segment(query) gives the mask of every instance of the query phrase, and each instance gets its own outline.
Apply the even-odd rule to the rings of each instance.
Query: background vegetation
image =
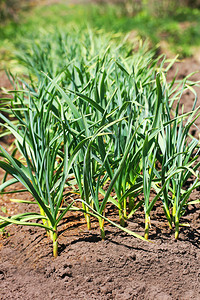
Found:
[[[1,28],[0,33],[0,52],[1,70],[4,66],[9,67],[12,62],[14,50],[19,50],[23,45],[25,39],[30,38],[37,38],[39,32],[46,30],[51,32],[52,28],[64,28],[69,24],[83,28],[90,27],[116,33],[120,32],[125,34],[131,31],[133,36],[138,35],[144,39],[148,38],[153,46],[160,44],[164,51],[178,54],[182,57],[190,56],[195,53],[200,45],[200,20],[199,1],[174,1],[168,0],[158,1],[154,0],[144,1],[133,0],[110,1],[95,1],[89,4],[73,5],[73,1],[67,2],[68,4],[59,3],[48,5],[50,2],[40,1],[40,6],[36,1],[0,0],[0,24]]]

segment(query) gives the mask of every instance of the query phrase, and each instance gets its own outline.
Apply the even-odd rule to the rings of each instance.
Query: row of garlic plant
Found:
[[[68,210],[81,210],[85,215],[89,229],[90,225],[90,215],[98,217],[102,238],[105,238],[104,220],[112,222],[106,218],[105,211],[108,201],[115,205],[119,215],[121,228],[140,206],[144,206],[145,218],[145,238],[148,239],[150,222],[150,212],[158,199],[162,199],[164,211],[170,226],[175,225],[175,237],[178,238],[179,222],[191,193],[199,184],[197,170],[199,165],[196,161],[198,156],[198,142],[194,137],[188,142],[188,132],[198,115],[198,108],[187,114],[179,114],[179,103],[183,91],[194,84],[187,79],[175,85],[166,83],[165,73],[170,67],[164,68],[165,59],[161,58],[155,59],[152,52],[142,48],[130,55],[125,55],[127,49],[125,45],[112,45],[102,52],[102,41],[88,33],[84,35],[85,43],[80,43],[80,36],[75,38],[69,35],[56,34],[44,44],[33,47],[32,53],[27,51],[22,60],[31,73],[29,84],[23,80],[16,89],[13,99],[9,100],[15,116],[18,121],[17,125],[1,115],[4,122],[3,126],[15,135],[17,147],[26,162],[22,162],[10,155],[1,147],[1,155],[5,160],[0,162],[0,167],[12,175],[15,179],[2,183],[1,190],[19,180],[33,196],[40,209],[40,213],[27,213],[10,217],[1,217],[3,227],[11,223],[44,227],[53,241],[54,257],[58,254],[57,233],[57,226]],[[78,186],[82,208],[77,207],[76,202],[64,197],[66,183]],[[190,189],[184,189],[184,184],[192,174],[196,177]],[[157,194],[153,200],[149,201],[152,190]],[[42,223],[33,222],[32,219],[41,219]],[[124,230],[136,236],[139,236],[125,228]],[[104,200],[99,200],[100,193]],[[140,196],[140,201],[135,200]]]

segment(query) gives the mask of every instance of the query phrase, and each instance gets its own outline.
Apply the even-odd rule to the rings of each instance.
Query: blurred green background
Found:
[[[132,36],[139,35],[143,40],[148,39],[152,47],[159,45],[158,51],[163,52],[170,56],[178,54],[180,58],[188,57],[194,55],[199,50],[200,44],[200,0],[181,0],[177,1],[167,0],[118,0],[104,1],[100,0],[86,1],[81,0],[67,1],[58,0],[38,1],[0,0],[0,68],[10,67],[14,61],[14,52],[22,47],[25,39],[36,39],[42,31],[46,31],[50,32],[56,28],[64,30],[69,24],[75,28],[84,28],[89,27],[93,29],[102,29],[106,32],[110,32],[114,33],[119,32],[125,34],[131,32]]]

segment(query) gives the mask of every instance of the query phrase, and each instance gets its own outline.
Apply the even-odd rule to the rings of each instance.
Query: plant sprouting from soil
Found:
[[[58,256],[58,224],[69,210],[78,210],[84,214],[89,230],[91,226],[90,215],[98,218],[102,239],[105,238],[104,220],[136,237],[143,238],[125,227],[127,220],[133,217],[136,209],[144,207],[145,239],[149,239],[150,219],[151,212],[158,199],[162,200],[164,211],[170,227],[175,226],[175,238],[178,238],[180,218],[183,214],[191,193],[199,184],[198,167],[199,141],[190,135],[189,130],[199,116],[199,111],[195,101],[191,112],[183,114],[180,108],[180,101],[183,93],[187,88],[194,92],[193,83],[187,78],[175,83],[175,79],[168,84],[165,75],[176,59],[173,59],[167,67],[164,56],[154,58],[154,52],[149,50],[143,45],[131,55],[126,44],[113,42],[111,37],[101,38],[90,32],[80,35],[78,39],[71,35],[64,36],[57,32],[45,45],[49,52],[44,52],[43,45],[33,47],[32,51],[25,54],[23,61],[30,73],[30,80],[21,80],[13,93],[13,99],[5,101],[10,104],[15,119],[13,121],[1,114],[2,126],[15,136],[16,149],[23,157],[15,158],[16,150],[11,155],[0,145],[0,167],[15,178],[2,183],[0,190],[19,181],[32,195],[39,208],[39,212],[30,212],[9,217],[0,217],[1,229],[10,224],[17,224],[42,227],[47,231],[47,235],[52,239],[54,256]],[[118,213],[120,226],[106,217],[106,208],[110,201]],[[79,200],[67,196],[69,187],[79,194]],[[193,182],[189,188],[185,188],[188,179],[193,176]],[[102,39],[108,48],[102,49]],[[64,68],[62,63],[64,56],[67,61]],[[156,195],[150,200],[151,191]],[[82,209],[77,203],[82,203]]]

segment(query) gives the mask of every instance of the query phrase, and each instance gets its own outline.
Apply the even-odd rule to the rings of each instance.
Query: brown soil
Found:
[[[150,235],[151,242],[144,242],[126,234],[109,225],[106,226],[106,240],[101,242],[97,223],[93,220],[93,228],[90,232],[86,229],[84,220],[78,213],[69,213],[59,228],[59,255],[57,259],[52,258],[52,246],[42,229],[30,227],[11,226],[7,228],[7,233],[0,238],[0,299],[4,300],[15,299],[84,299],[128,299],[148,299],[177,300],[200,299],[200,205],[189,206],[181,223],[189,223],[191,227],[182,227],[179,240],[175,243],[173,233],[168,228],[162,209],[157,205],[151,214],[152,224]],[[28,206],[11,203],[8,198],[31,199],[30,195],[24,194],[4,195],[0,196],[0,207],[7,208],[7,215],[26,210],[32,210],[33,206]],[[175,71],[175,67],[179,67],[179,77],[181,78],[191,72],[199,69],[200,64],[193,59],[188,59],[184,62],[178,63],[168,74],[171,79]],[[143,234],[144,224],[144,216],[142,211],[138,211],[128,223],[128,227],[139,234]],[[191,93],[186,93],[183,98],[185,110],[190,110],[193,97]],[[192,193],[191,199],[200,199],[199,191]],[[110,217],[116,220],[116,216],[110,211]],[[200,75],[194,75],[193,79],[198,80]],[[196,128],[195,136],[199,134]],[[1,171],[0,179],[4,176]]]

